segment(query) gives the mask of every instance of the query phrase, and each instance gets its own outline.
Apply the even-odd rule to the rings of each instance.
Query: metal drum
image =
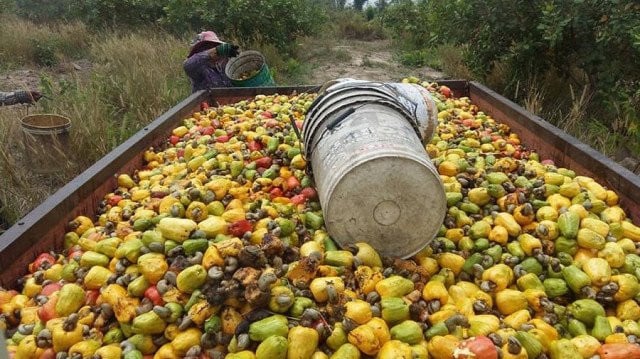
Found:
[[[25,159],[31,170],[36,173],[47,174],[56,172],[62,170],[70,164],[68,157],[69,145],[70,140],[69,136],[69,132],[71,125],[71,120],[64,116],[53,114],[32,114],[21,119],[21,125],[23,136],[23,143]]]
[[[431,137],[434,126],[421,126],[416,116],[416,106],[427,106],[413,102],[407,95],[401,102],[397,98],[403,96],[394,85],[373,83],[354,82],[327,89],[311,106],[303,126],[304,147],[318,192],[327,231],[341,247],[354,242],[368,242],[383,255],[406,258],[420,251],[434,238],[440,227],[446,211],[445,192],[437,170],[426,153],[423,142],[425,136]]]

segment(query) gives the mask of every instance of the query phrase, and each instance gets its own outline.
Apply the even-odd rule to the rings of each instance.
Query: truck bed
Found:
[[[100,201],[117,186],[115,174],[132,172],[143,165],[142,155],[146,149],[163,144],[172,130],[187,116],[198,109],[204,100],[211,104],[229,104],[261,94],[286,94],[317,91],[319,86],[298,86],[294,87],[224,88],[196,92],[163,114],[57,191],[0,236],[0,285],[6,288],[13,288],[16,280],[27,272],[27,266],[39,253],[61,249],[67,223],[78,215],[94,217]],[[590,147],[481,84],[462,80],[448,80],[437,82],[450,87],[457,97],[466,96],[483,111],[491,115],[497,120],[510,126],[520,137],[523,144],[539,153],[541,159],[550,159],[560,166],[569,168],[583,175],[591,176],[619,194],[621,205],[634,221],[640,221],[640,178],[631,172]]]

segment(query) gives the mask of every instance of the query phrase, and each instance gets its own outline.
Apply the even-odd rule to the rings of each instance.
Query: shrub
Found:
[[[465,63],[464,58],[464,54],[465,52],[464,47],[445,44],[437,46],[433,51],[432,56],[437,60],[426,64],[435,68],[440,69],[453,78],[460,79],[473,79],[473,75]]]
[[[306,62],[295,56],[284,55],[274,45],[260,41],[256,41],[246,46],[249,48],[261,52],[265,58],[266,62],[277,85],[300,85],[305,84],[308,77],[311,71],[311,66]]]
[[[160,22],[164,27],[177,34],[192,33],[196,33],[208,29],[215,29],[219,35],[228,33],[224,30],[225,18],[225,8],[228,4],[229,0],[225,1],[209,0],[199,0],[196,4],[191,1],[187,7],[183,1],[177,0],[167,0],[163,9],[164,14]]]
[[[0,0],[0,14],[8,13],[16,11],[15,10],[15,1],[13,0]]]
[[[149,37],[147,33],[135,33],[124,36],[108,33],[91,44],[89,56],[94,64],[91,76],[87,78],[72,74],[67,75],[64,80],[54,80],[43,72],[39,89],[48,97],[42,99],[29,111],[35,113],[51,112],[65,115],[72,120],[69,159],[73,166],[63,169],[54,177],[34,175],[24,164],[18,151],[20,138],[18,118],[26,114],[19,106],[0,109],[0,188],[8,190],[0,192],[0,217],[11,223],[41,202],[57,188],[82,171],[141,128],[189,94],[190,88],[181,66],[184,55],[184,41],[164,33]]]
[[[428,65],[436,69],[440,68],[440,64],[435,61],[429,54],[429,50],[408,50],[410,51],[401,52],[397,57],[399,62],[406,66],[417,67]]]
[[[375,7],[371,6],[368,6],[368,7],[364,9],[364,15],[367,21],[371,21],[372,20],[377,16],[377,12]]]
[[[54,1],[48,0],[16,0],[18,14],[28,19],[35,21],[57,22],[63,20],[81,20],[95,27],[103,27],[152,25],[163,16],[163,2],[154,0],[58,0]]]
[[[39,22],[48,21],[53,21],[70,20],[77,17],[77,2],[73,0],[57,0],[53,1],[49,0],[17,0],[15,1],[17,13],[21,16],[33,21]]]
[[[53,24],[33,22],[28,20],[22,20],[12,15],[7,14],[0,17],[0,33],[12,35],[5,36],[0,43],[0,62],[10,65],[29,63],[51,66],[65,59],[75,59],[86,55],[86,49],[90,36],[85,25],[77,22]]]
[[[273,44],[282,51],[290,51],[294,46],[293,39],[301,35],[314,34],[326,20],[327,7],[320,2],[313,0],[200,0],[193,2],[185,2],[181,0],[81,0],[77,1],[67,0],[52,1],[48,0],[17,0],[18,13],[25,18],[40,22],[49,22],[78,19],[95,28],[118,28],[122,27],[133,28],[145,27],[149,31],[153,31],[159,25],[179,36],[188,33],[193,33],[208,29],[214,29],[229,39],[233,39],[242,44],[251,43],[259,38]]]
[[[338,29],[339,34],[346,39],[351,39],[368,41],[382,39],[386,38],[386,33],[380,21],[372,20],[370,21],[366,20],[362,13],[353,11],[341,11],[333,17]]]
[[[36,64],[44,66],[53,66],[57,64],[59,60],[55,52],[55,46],[56,46],[54,41],[50,41],[35,39],[31,39],[31,45],[34,49],[34,59]]]
[[[325,9],[313,0],[229,0],[225,1],[205,0],[197,4],[190,4],[188,9],[181,0],[169,0],[164,9],[166,15],[161,22],[178,34],[187,31],[197,32],[206,29],[213,29],[242,44],[252,43],[259,39],[272,44],[281,51],[290,51],[295,44],[294,39],[299,36],[313,33],[319,29],[325,18]]]
[[[391,5],[386,7],[381,13],[382,24],[390,30],[400,49],[409,50],[413,50],[427,47],[432,44],[432,39],[435,35],[430,29],[429,22],[430,12],[428,8],[429,2],[425,0],[416,1],[408,0],[398,0]]]
[[[576,1],[554,0],[460,0],[456,1],[438,0],[399,0],[391,3],[382,14],[384,24],[391,30],[399,49],[414,51],[405,54],[405,62],[420,61],[419,51],[443,44],[450,44],[464,49],[464,65],[471,71],[470,75],[477,77],[508,96],[522,101],[526,100],[521,86],[534,80],[549,81],[555,76],[560,81],[552,86],[554,93],[560,96],[558,113],[567,113],[572,100],[569,94],[571,88],[581,89],[585,88],[591,101],[583,105],[588,107],[587,116],[637,143],[640,123],[640,93],[640,3],[633,0],[584,0]],[[615,122],[629,123],[630,132]],[[555,106],[545,106],[548,112]],[[449,63],[442,58],[443,67]],[[599,134],[600,126],[593,125]]]
[[[163,6],[163,1],[151,0],[83,0],[77,2],[75,13],[87,23],[94,26],[102,26],[117,27],[126,26],[130,27],[143,26],[153,26],[164,15]]]
[[[507,2],[495,0],[467,0],[457,2],[433,1],[430,9],[433,13],[433,19],[438,19],[431,28],[442,30],[440,40],[446,39],[459,44],[468,44],[467,62],[475,73],[485,76],[498,61],[508,62],[515,77],[541,74],[552,68],[561,76],[578,84],[587,84],[595,90],[608,91],[621,78],[634,81],[640,80],[640,4],[632,0],[589,0],[570,2],[560,0],[548,1],[538,0],[534,1],[522,0]]]

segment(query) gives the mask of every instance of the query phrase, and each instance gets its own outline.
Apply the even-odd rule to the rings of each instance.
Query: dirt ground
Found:
[[[43,70],[31,68],[24,68],[7,71],[0,73],[0,91],[29,90],[34,90],[39,88],[42,74],[46,74],[54,80],[61,80],[75,73],[86,73],[90,71],[92,67],[91,61],[86,60],[79,60],[71,62],[63,62],[48,70]]]
[[[344,77],[349,77],[366,80],[379,81],[398,81],[407,76],[415,76],[427,80],[443,79],[446,75],[428,67],[413,68],[404,66],[394,59],[392,46],[389,40],[365,41],[357,41],[353,40],[341,42],[330,49],[333,56],[314,61],[314,66],[311,78],[311,83],[322,83],[328,80]]]
[[[38,88],[39,80],[39,75],[33,70],[24,70],[14,70],[0,75],[0,91],[8,92],[16,90],[21,90],[34,89]]]

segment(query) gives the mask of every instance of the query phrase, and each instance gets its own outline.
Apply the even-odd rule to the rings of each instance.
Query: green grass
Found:
[[[613,130],[595,116],[593,94],[585,87],[577,89],[561,81],[556,77],[549,74],[542,78],[533,78],[523,83],[517,83],[513,95],[524,108],[542,117],[559,128],[584,142],[605,155],[613,157],[621,143],[623,139],[620,131]]]
[[[70,75],[62,79],[53,75],[46,70],[41,71],[41,89],[48,97],[29,110],[30,113],[50,112],[65,115],[72,120],[68,158],[71,165],[55,177],[34,174],[27,166],[20,146],[21,136],[18,121],[26,112],[19,107],[3,109],[0,113],[0,131],[2,135],[0,151],[0,187],[8,190],[0,191],[0,216],[10,224],[41,202],[57,188],[86,168],[190,93],[190,87],[181,65],[187,47],[182,40],[162,33],[149,37],[148,33],[135,33],[122,36],[112,33],[94,39],[88,44],[87,53],[94,66],[90,73]]]
[[[333,50],[333,54],[335,61],[340,62],[348,62],[352,60],[352,57],[350,53],[346,50],[342,48],[338,48]]]
[[[433,54],[439,63],[439,67],[438,68],[447,74],[452,78],[461,79],[473,79],[474,77],[469,68],[465,65],[463,57],[464,49],[458,46],[448,45],[442,45],[433,50]]]
[[[443,69],[443,65],[438,48],[426,48],[424,49],[418,49],[400,50],[395,55],[395,59],[403,65],[411,67],[417,67],[428,66],[439,71]]]
[[[0,19],[0,33],[5,34],[0,42],[0,63],[9,68],[27,64],[49,66],[55,65],[62,61],[84,57],[92,37],[85,25],[79,22],[52,24],[36,24],[9,14],[1,14]]]

